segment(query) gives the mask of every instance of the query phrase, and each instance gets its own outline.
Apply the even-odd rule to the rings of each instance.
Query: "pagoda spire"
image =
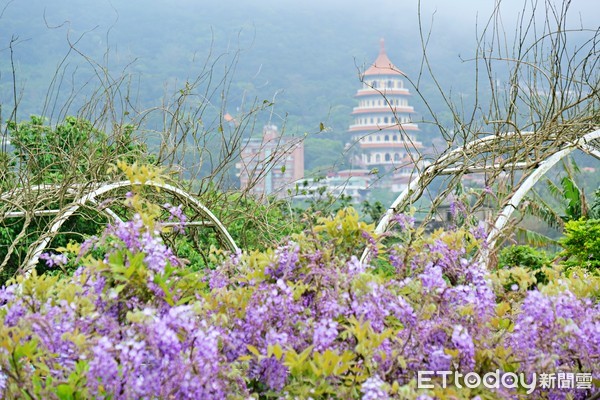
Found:
[[[385,42],[384,38],[380,38],[380,49],[379,54],[374,63],[365,71],[364,76],[373,75],[404,75],[404,73],[394,66],[387,55],[385,48]]]

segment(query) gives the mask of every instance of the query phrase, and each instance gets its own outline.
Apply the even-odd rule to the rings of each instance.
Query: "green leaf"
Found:
[[[121,284],[114,287],[114,292],[117,294],[121,293],[127,286],[127,284]]]
[[[33,339],[21,345],[17,345],[15,349],[15,358],[18,359],[25,357],[32,359],[37,348],[37,341]]]
[[[251,345],[247,345],[247,349],[253,354],[258,357],[261,355],[260,352],[255,346]]]
[[[57,397],[61,400],[73,400],[74,398],[74,391],[72,387],[70,385],[66,384],[59,384],[56,389],[56,393]]]

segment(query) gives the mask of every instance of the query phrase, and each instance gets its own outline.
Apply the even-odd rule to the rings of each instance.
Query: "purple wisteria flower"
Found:
[[[15,326],[22,317],[26,314],[27,310],[21,301],[18,301],[5,308],[6,309],[6,313],[4,317],[4,323],[8,326]]]
[[[469,231],[473,236],[473,237],[481,243],[484,248],[487,244],[486,238],[488,237],[488,233],[484,221],[479,221],[477,225],[478,226],[471,227]]]
[[[323,319],[315,323],[315,326],[313,336],[313,342],[317,351],[322,351],[330,347],[337,337],[338,335],[338,323],[330,319]]]
[[[169,203],[165,203],[163,206],[169,213],[168,222],[178,222],[173,228],[175,232],[183,233],[185,232],[185,228],[187,221],[187,217],[184,212],[181,203],[178,207],[173,206]]]
[[[395,222],[399,226],[401,230],[409,230],[413,228],[415,223],[415,219],[412,215],[404,214],[400,213],[402,214],[395,214],[392,218],[392,222]]]
[[[523,366],[525,372],[534,372],[549,363],[554,364],[556,368],[570,367],[574,363],[581,364],[583,368],[596,374],[600,373],[597,369],[597,356],[600,352],[600,305],[592,303],[589,299],[579,299],[567,290],[551,296],[535,290],[528,292],[522,304],[520,313],[516,321],[514,330],[509,338],[508,343],[517,352],[523,355],[526,361]]]
[[[425,267],[423,273],[419,275],[419,277],[425,290],[435,292],[441,292],[448,286],[446,282],[443,277],[442,267],[437,265],[433,265],[432,263],[428,263]]]
[[[512,370],[530,375],[544,371],[588,372],[597,380],[600,349],[600,306],[597,299],[568,291],[568,285],[542,286],[538,290],[520,291],[503,315],[499,306],[487,270],[465,250],[464,232],[437,233],[433,238],[411,237],[414,231],[400,232],[403,236],[390,248],[378,242],[391,261],[382,256],[362,264],[355,254],[339,251],[339,242],[319,239],[318,233],[296,238],[261,254],[236,252],[212,268],[201,271],[186,270],[156,231],[147,227],[138,215],[131,221],[113,224],[98,240],[91,239],[78,259],[87,264],[86,252],[106,248],[105,263],[100,260],[81,266],[70,274],[23,278],[0,289],[0,331],[5,332],[0,350],[0,395],[13,399],[25,389],[44,398],[56,397],[57,386],[78,382],[87,397],[121,400],[142,398],[205,399],[275,397],[287,398],[324,397],[383,399],[410,393],[411,398],[432,399],[435,392],[414,388],[415,370],[482,372],[491,365],[509,365]],[[530,398],[580,398],[592,395],[592,390],[535,391]],[[515,398],[520,393],[502,387],[480,397]],[[481,393],[453,387],[457,399]],[[412,222],[405,218],[396,222],[411,230]],[[8,357],[18,353],[17,361]]]
[[[385,383],[379,376],[375,375],[366,379],[361,386],[362,397],[360,398],[363,400],[384,400],[390,398],[385,388]]]
[[[358,274],[364,273],[366,269],[365,265],[355,256],[353,255],[350,259],[346,264],[347,269],[350,276],[352,276]]]
[[[475,349],[472,337],[471,336],[466,328],[460,325],[454,326],[451,338],[453,345],[459,350],[460,354],[460,366],[463,370],[468,372],[472,371],[475,363],[474,357],[475,355]]]
[[[282,389],[285,385],[289,372],[287,367],[274,357],[270,357],[261,360],[261,361],[252,367],[249,373],[250,378],[256,379],[264,383],[269,389],[277,391]]]
[[[99,338],[98,342],[93,347],[91,351],[93,356],[89,364],[88,378],[91,386],[92,392],[98,395],[100,384],[103,388],[103,391],[109,393],[118,393],[120,389],[119,368],[119,364],[113,355],[114,347],[111,338],[104,336]]]
[[[279,279],[281,278],[286,279],[293,274],[298,266],[299,254],[300,249],[298,245],[290,241],[288,244],[277,249],[275,253],[276,261],[265,268],[265,273],[275,279]]]
[[[6,387],[6,384],[8,379],[7,375],[3,372],[1,368],[0,369],[0,393],[3,393]]]
[[[62,254],[42,253],[39,258],[42,260],[45,260],[47,266],[51,268],[56,266],[59,267],[66,265],[68,262],[68,258],[66,254]]]
[[[116,242],[110,242],[113,248],[112,252],[124,249],[134,253],[138,252],[145,254],[144,261],[152,272],[158,273],[162,273],[165,267],[168,263],[176,266],[180,265],[180,261],[169,247],[164,244],[157,231],[150,231],[149,228],[145,227],[140,216],[136,214],[131,221],[123,222],[118,222],[110,226],[104,236],[114,235],[120,241]]]
[[[433,349],[429,355],[428,370],[435,371],[447,371],[451,370],[452,358],[450,355],[446,354],[443,347],[438,346]]]

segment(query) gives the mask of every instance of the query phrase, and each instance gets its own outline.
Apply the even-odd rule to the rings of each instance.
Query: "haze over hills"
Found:
[[[383,1],[372,3],[367,13],[360,12],[364,5],[338,2],[303,2],[299,4],[283,4],[276,2],[239,2],[231,1],[204,3],[189,1],[163,2],[129,1],[84,3],[71,0],[55,1],[50,7],[45,1],[33,0],[27,8],[15,2],[5,2],[0,28],[4,55],[8,56],[7,48],[11,37],[19,38],[13,47],[19,81],[25,90],[23,112],[40,112],[40,105],[25,97],[29,91],[42,94],[47,87],[55,70],[68,50],[67,38],[84,54],[102,64],[108,54],[108,67],[116,73],[131,62],[128,71],[140,78],[140,102],[151,105],[165,94],[164,86],[192,78],[199,72],[210,52],[210,61],[221,58],[223,68],[239,51],[239,61],[231,78],[233,90],[229,100],[232,106],[240,106],[243,94],[247,98],[272,99],[277,93],[277,113],[288,114],[294,123],[313,129],[339,106],[351,107],[354,90],[358,85],[358,69],[372,62],[377,53],[379,38],[385,37],[391,59],[411,77],[418,73],[421,54],[414,8]],[[446,34],[431,41],[433,58],[445,61],[446,74],[460,65],[457,54],[470,48],[466,38],[475,31],[471,27],[470,32],[457,32],[451,40]],[[85,64],[82,57],[72,54],[66,62],[75,65]],[[2,66],[3,84],[9,80],[8,65]],[[346,123],[349,117],[347,108],[344,112]]]
[[[273,106],[260,116],[258,127],[270,119],[291,134],[317,133],[321,122],[328,128],[312,145],[315,158],[330,158],[341,150],[355,100],[353,96],[359,85],[359,72],[372,62],[377,54],[380,38],[385,38],[389,58],[416,84],[431,108],[443,121],[451,125],[451,117],[427,70],[422,66],[423,52],[419,28],[424,31],[430,63],[444,94],[464,102],[467,109],[475,94],[474,61],[476,40],[492,9],[494,2],[426,0],[419,11],[415,1],[374,0],[369,2],[355,1],[208,1],[180,0],[167,2],[134,0],[120,1],[30,0],[27,4],[0,0],[0,100],[4,105],[3,119],[12,101],[11,45],[20,102],[18,120],[36,113],[55,118],[60,114],[75,113],[99,80],[91,68],[90,59],[105,67],[115,77],[125,72],[133,88],[128,98],[141,109],[159,106],[164,99],[211,66],[213,86],[226,77],[226,97],[219,89],[208,99],[215,107],[234,114],[248,110],[255,100],[274,102]],[[598,25],[592,19],[600,7],[595,0],[577,0],[572,5],[575,25]],[[521,7],[521,0],[504,1],[507,31],[511,29]],[[415,94],[413,104],[421,119],[431,120],[422,98]],[[424,135],[436,135],[436,127],[420,124]],[[51,85],[57,69],[62,74],[61,87]],[[308,160],[308,168],[318,166],[322,161]],[[75,90],[76,100],[62,107]],[[69,41],[77,51],[69,50]]]

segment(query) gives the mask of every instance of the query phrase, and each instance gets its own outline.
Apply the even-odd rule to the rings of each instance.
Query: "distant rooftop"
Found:
[[[364,72],[363,76],[382,75],[396,75],[405,76],[405,74],[396,67],[393,64],[387,55],[385,48],[385,43],[383,37],[380,41],[380,51],[378,56],[372,66],[371,66]]]

